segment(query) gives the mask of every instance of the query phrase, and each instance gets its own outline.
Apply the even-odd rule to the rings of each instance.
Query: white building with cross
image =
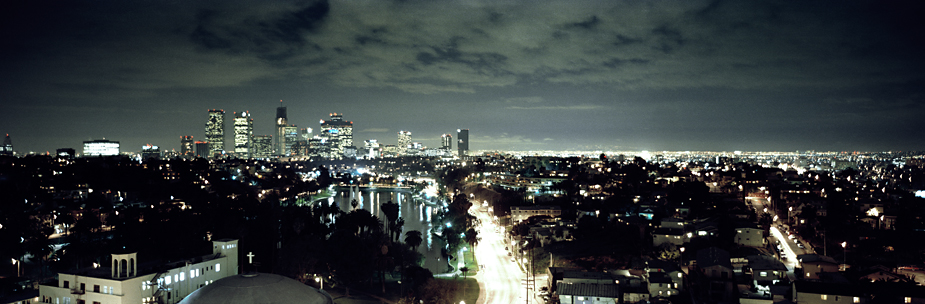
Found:
[[[140,263],[137,257],[137,253],[113,254],[109,263],[66,273],[59,273],[56,285],[39,285],[39,298],[42,303],[65,304],[137,304],[142,303],[175,304],[197,289],[220,279],[238,274],[238,240],[232,239],[213,240],[213,250],[212,254],[170,263]]]

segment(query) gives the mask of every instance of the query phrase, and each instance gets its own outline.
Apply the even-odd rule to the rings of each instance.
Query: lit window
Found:
[[[823,300],[827,300],[827,295],[821,295],[821,299]]]
[[[170,276],[166,276],[168,277],[165,277],[165,283],[168,285],[172,283],[171,277]]]
[[[215,266],[215,270],[216,272],[220,272],[220,263],[217,263]]]
[[[904,303],[912,303],[912,298],[910,297],[905,297],[904,299]]]
[[[195,276],[195,270],[190,270],[190,275],[189,273],[190,278],[194,278]]]
[[[853,303],[860,303],[860,298],[858,297],[853,297]]]
[[[181,272],[179,275],[179,281],[184,281],[185,279],[185,272]]]
[[[179,274],[174,274],[173,280],[175,281],[173,282],[178,282],[180,281],[178,275]]]

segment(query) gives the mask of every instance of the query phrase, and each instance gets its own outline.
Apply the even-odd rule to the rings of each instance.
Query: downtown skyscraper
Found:
[[[276,123],[276,130],[275,153],[277,155],[288,155],[286,144],[286,127],[288,126],[287,121],[286,107],[281,106],[277,108]],[[282,100],[280,102],[282,105]]]
[[[468,155],[469,147],[469,129],[457,129],[458,146],[457,144],[458,150],[458,156],[461,157]]]
[[[180,154],[184,156],[195,156],[194,143],[193,136],[182,136],[181,141]]]
[[[258,158],[271,158],[274,154],[274,143],[272,135],[255,135],[253,138],[253,142],[252,146],[251,157]]]
[[[452,143],[453,139],[451,134],[443,134],[441,137],[441,147],[440,149],[450,152],[452,149]]]
[[[209,146],[210,155],[206,155],[203,157],[211,157],[223,154],[224,150],[224,110],[218,109],[211,109],[209,112],[209,117],[205,127],[205,136]]]
[[[253,119],[247,110],[243,112],[235,112],[234,125],[234,152],[237,157],[248,158],[252,157],[253,147]]]
[[[344,121],[342,114],[334,113],[330,113],[330,120],[320,120],[320,136],[323,140],[324,150],[322,157],[334,159],[342,159],[348,147],[353,147],[354,151],[353,142],[353,125],[352,121]]]
[[[412,140],[412,132],[402,130],[398,132],[398,140],[397,144],[398,148],[398,155],[405,155],[411,144]]]

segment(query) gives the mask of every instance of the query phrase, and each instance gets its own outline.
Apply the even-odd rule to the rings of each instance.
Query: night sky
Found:
[[[472,150],[565,150],[854,151],[925,150],[925,17],[925,6],[919,1],[351,1],[320,2],[245,1],[10,1],[0,3],[0,133],[10,133],[17,153],[43,152],[68,147],[81,150],[83,141],[104,138],[121,142],[123,151],[139,151],[145,143],[178,150],[183,134],[202,141],[209,108],[226,110],[226,148],[232,150],[232,112],[249,111],[254,117],[256,135],[273,134],[276,109],[282,99],[292,125],[315,128],[334,111],[353,121],[355,146],[368,139],[395,145],[399,129],[413,132],[413,140],[436,148],[441,134],[469,128]]]

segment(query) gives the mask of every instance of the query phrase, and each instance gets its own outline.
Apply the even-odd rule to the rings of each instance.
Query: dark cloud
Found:
[[[600,22],[600,19],[596,16],[590,16],[592,17],[585,21],[572,24],[572,25],[580,28],[589,29],[595,28]]]
[[[274,12],[269,14],[241,15],[213,9],[201,9],[196,15],[196,24],[194,29],[189,35],[190,40],[196,44],[211,50],[217,50],[237,55],[253,56],[273,61],[286,60],[304,51],[317,51],[322,47],[306,39],[311,33],[317,31],[330,11],[330,4],[326,1],[317,1],[291,11]]]
[[[10,2],[0,12],[0,101],[26,104],[0,113],[1,131],[11,133],[22,146],[75,146],[67,143],[45,143],[44,137],[66,126],[81,126],[85,138],[116,131],[125,143],[171,141],[181,135],[200,135],[204,109],[222,108],[254,112],[259,134],[271,133],[274,103],[285,98],[296,123],[311,126],[328,112],[345,112],[357,125],[357,140],[384,136],[383,130],[411,129],[419,139],[434,140],[456,128],[467,127],[483,138],[484,148],[621,146],[648,149],[716,149],[748,142],[753,147],[820,148],[848,143],[816,143],[821,138],[840,138],[856,133],[872,147],[923,147],[923,140],[900,136],[925,128],[919,117],[925,113],[921,53],[925,46],[922,3],[915,1],[859,1],[793,3],[774,1],[550,1],[541,2],[293,1],[264,2],[235,0],[195,2]],[[164,113],[176,122],[166,124],[139,113]],[[144,129],[157,138],[144,139],[124,130]],[[812,137],[799,131],[814,122]],[[50,121],[33,129],[35,121]]]

